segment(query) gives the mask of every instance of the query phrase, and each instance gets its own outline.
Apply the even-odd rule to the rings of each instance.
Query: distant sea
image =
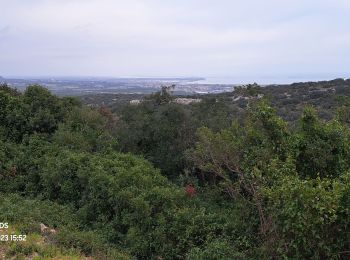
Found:
[[[92,94],[149,94],[158,91],[162,85],[176,85],[174,91],[178,94],[199,93],[197,94],[218,93],[232,91],[235,86],[256,83],[262,86],[274,84],[287,84],[299,82],[315,81],[332,80],[338,78],[345,78],[347,77],[334,75],[326,76],[318,76],[301,76],[261,77],[181,77],[167,78],[163,77],[159,78],[154,77],[150,78],[111,78],[89,77],[55,77],[51,78],[47,77],[37,78],[2,78],[0,81],[6,81],[9,85],[18,89],[24,91],[28,85],[37,84],[44,86],[57,95],[70,96]]]
[[[199,84],[229,84],[234,85],[249,84],[256,83],[261,85],[280,84],[289,84],[298,82],[319,81],[328,80],[332,80],[338,78],[343,78],[345,79],[350,78],[350,72],[349,75],[336,75],[322,76],[318,75],[314,76],[291,76],[269,77],[262,76],[252,77],[205,77],[205,79],[198,80],[192,83]]]

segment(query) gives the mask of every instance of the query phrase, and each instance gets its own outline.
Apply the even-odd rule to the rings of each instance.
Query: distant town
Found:
[[[0,82],[6,83],[12,87],[22,91],[29,85],[37,84],[46,87],[52,92],[60,96],[74,96],[92,94],[147,94],[155,92],[159,90],[161,86],[168,85],[174,85],[174,93],[183,95],[190,94],[204,94],[228,92],[233,90],[234,84],[210,84],[200,83],[204,78],[195,77],[181,78],[116,78],[80,77],[30,78],[10,78],[0,77]]]

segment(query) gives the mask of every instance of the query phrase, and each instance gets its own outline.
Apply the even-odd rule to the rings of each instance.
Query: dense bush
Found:
[[[196,167],[205,174],[214,178],[214,184],[221,188],[235,201],[243,197],[247,202],[253,204],[259,217],[259,229],[261,234],[262,242],[260,246],[261,252],[265,256],[325,259],[326,258],[342,258],[348,256],[349,244],[349,173],[349,138],[350,130],[336,121],[329,123],[322,123],[309,108],[305,111],[300,122],[300,127],[291,132],[287,130],[286,125],[282,120],[275,116],[270,107],[264,104],[251,108],[251,114],[245,124],[240,126],[235,125],[218,133],[214,133],[208,129],[201,129],[198,133],[199,140],[194,150],[189,153]]]
[[[74,252],[79,252],[86,255],[92,255],[98,258],[106,259],[104,258],[130,259],[127,255],[122,253],[111,246],[102,236],[95,232],[81,231],[79,228],[80,224],[80,220],[71,207],[62,205],[49,201],[43,201],[35,199],[26,199],[16,194],[1,194],[0,201],[0,219],[4,222],[9,223],[12,230],[15,226],[20,234],[31,234],[28,237],[28,245],[17,243],[16,247],[11,248],[9,254],[17,254],[22,253],[26,254],[35,252],[47,257],[52,257],[56,253],[52,250],[54,245],[59,248],[63,246],[68,250],[74,249]],[[45,253],[35,242],[35,239],[41,232],[40,224],[42,223],[58,231],[57,237],[51,239],[53,244],[47,248]],[[41,240],[39,244],[44,244]]]
[[[350,248],[350,175],[350,133],[346,118],[341,116],[329,122],[321,121],[313,109],[305,109],[299,121],[292,126],[276,115],[275,110],[264,101],[251,100],[245,109],[248,98],[240,108],[227,104],[228,97],[214,98],[207,97],[202,103],[186,106],[175,104],[167,88],[146,98],[140,105],[126,106],[114,115],[106,108],[95,109],[83,106],[72,98],[58,98],[40,86],[31,86],[22,94],[3,85],[0,90],[0,219],[14,224],[23,232],[39,232],[39,222],[59,230],[52,240],[55,245],[76,250],[82,254],[104,259],[130,259],[129,255],[138,259],[271,259],[287,258],[306,259],[347,259]],[[11,258],[18,251],[21,255],[41,249],[32,243],[12,248]],[[265,90],[254,85],[239,90],[240,95],[256,97]],[[347,109],[346,99],[342,98],[343,109]],[[44,256],[54,256],[50,251]]]
[[[341,178],[333,179],[311,179],[305,180],[301,179],[296,176],[283,176],[267,193],[269,201],[269,207],[275,226],[276,237],[274,238],[277,252],[282,256],[287,257],[323,259],[339,258],[346,257],[349,246],[349,233],[350,205],[349,203],[350,175],[345,173]],[[347,201],[343,201],[345,197]]]
[[[173,185],[147,162],[130,155],[125,155],[114,153],[94,154],[82,153],[62,150],[55,154],[46,155],[37,166],[40,170],[36,183],[41,189],[39,193],[41,198],[46,199],[70,206],[76,210],[76,214],[81,224],[89,230],[98,230],[109,242],[129,249],[132,254],[142,257],[154,257],[158,255],[169,258],[180,258],[186,255],[189,249],[195,246],[200,247],[216,236],[229,236],[238,220],[228,218],[233,209],[225,209],[226,215],[221,215],[223,209],[205,209],[197,199],[187,197],[184,191]],[[27,179],[27,186],[33,186],[29,179]]]
[[[145,158],[153,163],[157,168],[161,169],[163,174],[175,181],[187,166],[185,155],[185,151],[193,146],[195,138],[195,130],[201,126],[206,126],[216,131],[229,126],[233,116],[237,111],[226,104],[222,99],[210,98],[206,98],[202,102],[186,107],[183,105],[172,102],[170,94],[159,95],[155,94],[136,106],[132,105],[125,106],[119,113],[120,120],[116,130],[119,144],[120,151],[125,152],[130,152],[134,154],[142,154]]]

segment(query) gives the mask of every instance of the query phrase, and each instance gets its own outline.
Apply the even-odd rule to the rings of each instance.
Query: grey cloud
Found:
[[[347,31],[350,26],[350,3],[344,0],[312,0],[308,1],[252,0],[241,1],[225,0],[180,0],[176,1],[164,0],[135,1],[101,0],[54,0],[0,1],[3,11],[0,21],[0,75],[86,75],[125,76],[131,75],[148,76],[168,76],[209,75],[244,76],[265,75],[284,74],[289,75],[346,72],[350,54],[350,39],[347,35]]]

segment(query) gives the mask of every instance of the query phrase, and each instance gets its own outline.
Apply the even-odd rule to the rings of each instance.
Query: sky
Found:
[[[24,0],[0,0],[0,76],[95,76],[118,77],[172,77],[191,76],[248,78],[252,80],[258,77],[308,77],[321,78],[350,77],[350,0],[344,0],[160,0]]]

